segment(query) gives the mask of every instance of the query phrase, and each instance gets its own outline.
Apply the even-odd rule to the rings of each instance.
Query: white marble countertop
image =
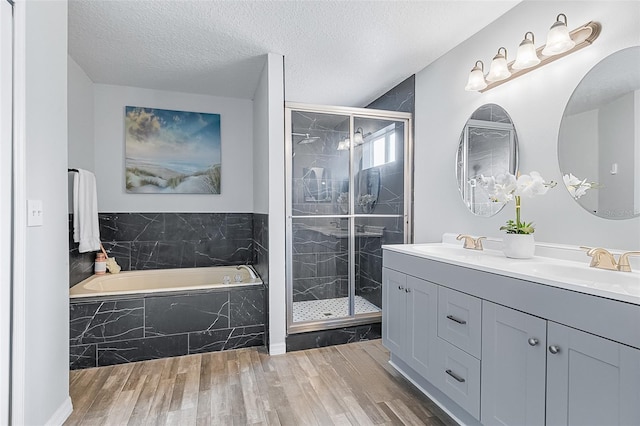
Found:
[[[624,272],[605,270],[589,267],[590,258],[579,247],[540,243],[536,243],[536,255],[530,259],[509,259],[498,249],[500,240],[490,240],[485,242],[485,249],[481,251],[462,248],[462,242],[456,241],[455,234],[445,234],[442,243],[383,245],[383,249],[496,274],[521,279],[555,287],[625,302],[640,306],[640,269],[636,267],[632,272]]]

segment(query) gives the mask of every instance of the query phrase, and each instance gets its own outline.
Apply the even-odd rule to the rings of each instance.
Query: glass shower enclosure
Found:
[[[286,181],[287,191],[287,333],[296,333],[370,323],[380,321],[382,309],[382,245],[408,243],[410,234],[411,173],[411,114],[358,108],[330,107],[287,103],[285,112],[287,141]]]

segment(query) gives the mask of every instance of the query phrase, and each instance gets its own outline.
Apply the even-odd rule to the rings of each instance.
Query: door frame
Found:
[[[3,201],[0,205],[0,424],[9,424],[10,420],[11,388],[11,316],[12,258],[12,228],[13,224],[12,213],[13,117],[13,3],[4,0],[0,5],[0,139],[0,197]]]
[[[297,111],[313,113],[343,115],[349,119],[350,133],[354,134],[354,118],[366,118],[396,121],[403,121],[405,126],[404,153],[404,210],[403,214],[404,232],[404,240],[406,244],[412,241],[412,220],[413,134],[413,114],[409,113],[374,109],[319,105],[285,102],[285,192],[286,226],[286,303],[287,311],[286,324],[287,334],[301,333],[377,322],[381,320],[381,314],[367,314],[327,320],[311,321],[293,324],[293,307],[292,244],[292,222],[293,222],[291,193],[292,189],[292,170],[293,140],[291,128],[292,124],[292,112]],[[362,217],[385,217],[389,216],[398,217],[398,215],[362,215],[354,213],[354,194],[350,194],[350,215],[330,215],[331,218],[349,218],[350,228],[349,234],[353,235],[355,227],[355,219]],[[354,238],[350,236],[349,251],[350,311],[353,312],[353,297],[354,289],[351,284],[355,281],[353,256],[354,252]],[[349,165],[353,168],[353,149],[350,149]],[[354,187],[354,175],[350,172],[350,188]],[[324,215],[316,217],[329,217]]]
[[[12,281],[11,368],[11,424],[24,424],[25,420],[26,384],[27,367],[25,361],[26,355],[26,239],[27,235],[26,220],[27,216],[26,177],[26,66],[26,1],[16,1],[14,5],[14,12],[13,31],[14,36],[13,53],[13,172],[12,180],[13,202]]]

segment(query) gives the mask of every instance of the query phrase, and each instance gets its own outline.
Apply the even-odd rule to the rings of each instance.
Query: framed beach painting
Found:
[[[126,193],[220,194],[221,186],[221,143],[220,114],[179,111],[130,106],[125,106],[125,171]]]

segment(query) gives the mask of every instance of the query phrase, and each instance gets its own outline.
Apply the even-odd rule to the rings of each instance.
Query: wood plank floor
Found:
[[[262,347],[179,357],[74,371],[70,372],[70,390],[74,411],[64,425],[305,425],[455,425],[452,420],[388,364],[389,354],[378,340],[289,353],[270,357]]]

